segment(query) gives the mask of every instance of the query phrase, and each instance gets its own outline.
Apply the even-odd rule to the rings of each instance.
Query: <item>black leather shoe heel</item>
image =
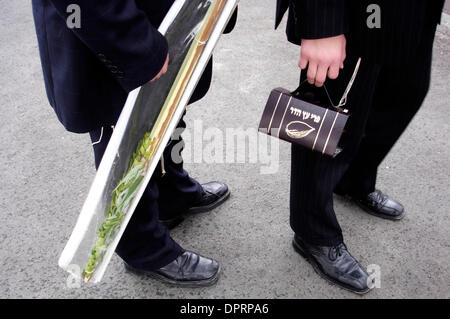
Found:
[[[310,259],[307,253],[302,249],[300,245],[297,244],[295,240],[293,240],[292,243],[294,250],[309,262],[310,260],[308,259]]]
[[[369,275],[364,271],[360,265],[348,252],[344,244],[339,245],[334,247],[316,246],[306,244],[296,235],[292,243],[294,250],[298,253],[310,263],[317,274],[331,283],[351,292],[362,295],[368,293],[372,288],[369,287],[368,282]]]
[[[218,281],[220,274],[220,266],[216,261],[199,255],[192,252],[186,251],[171,263],[157,270],[147,270],[134,267],[124,262],[125,268],[128,271],[140,275],[144,275],[157,280],[171,286],[191,288],[204,287],[214,285]]]

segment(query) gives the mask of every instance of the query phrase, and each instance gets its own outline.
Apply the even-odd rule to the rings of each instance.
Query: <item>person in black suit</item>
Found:
[[[276,28],[289,8],[287,35],[290,42],[301,46],[299,66],[302,70],[301,81],[306,79],[311,86],[322,87],[326,80],[326,86],[335,104],[342,96],[360,56],[362,60],[359,71],[349,95],[346,107],[350,110],[350,116],[343,139],[343,150],[335,159],[292,145],[292,156],[290,215],[290,224],[295,233],[293,244],[295,250],[307,259],[321,276],[344,288],[357,293],[366,293],[373,287],[371,278],[354,257],[350,255],[344,243],[342,232],[333,208],[333,193],[346,196],[372,215],[391,220],[400,220],[404,215],[404,206],[375,187],[378,167],[421,106],[429,87],[433,43],[436,27],[439,21],[444,1],[410,0],[347,1],[343,0],[277,0]],[[374,13],[373,4],[378,5],[379,17],[369,17]],[[379,19],[374,25],[370,23],[372,18]]]
[[[155,81],[166,72],[169,60],[167,40],[156,30],[175,0],[32,0],[33,13],[48,99],[58,118],[68,131],[79,133],[89,133],[93,144],[96,168],[98,167],[129,92],[150,81]],[[164,282],[180,286],[204,286],[216,283],[219,273],[219,266],[216,261],[182,249],[170,236],[167,227],[173,228],[183,220],[183,215],[209,211],[223,203],[231,195],[226,184],[214,182],[201,185],[183,169],[183,163],[173,163],[170,152],[177,142],[171,140],[164,152],[164,166],[166,172],[163,177],[161,168],[156,170],[116,250],[128,269],[149,275]],[[202,98],[209,89],[212,71],[212,61],[210,61],[191,99],[192,103]],[[66,23],[70,11],[67,7],[74,4],[81,8],[81,28],[69,28]],[[236,12],[225,32],[230,32],[236,21]],[[182,119],[178,126],[184,129],[185,123]]]

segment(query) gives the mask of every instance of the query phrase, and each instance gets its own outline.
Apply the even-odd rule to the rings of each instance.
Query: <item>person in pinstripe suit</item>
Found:
[[[348,98],[347,106],[351,114],[343,141],[343,151],[333,159],[292,144],[291,198],[290,203],[290,224],[295,233],[293,244],[295,250],[308,260],[322,277],[343,288],[360,294],[367,293],[374,286],[371,278],[360,264],[348,251],[344,243],[342,232],[333,208],[333,193],[347,196],[370,214],[390,220],[400,220],[404,215],[404,206],[375,187],[378,166],[399,138],[420,107],[428,91],[430,79],[433,40],[443,7],[444,0],[422,0],[361,0],[357,1],[341,0],[277,0],[276,28],[288,10],[287,36],[289,41],[301,46],[299,66],[302,70],[301,81],[307,79],[310,84],[320,87],[325,83],[332,99],[339,100],[346,87],[358,58],[362,59],[360,69]],[[370,13],[369,4],[375,4],[379,10],[379,26],[373,28],[367,23]]]

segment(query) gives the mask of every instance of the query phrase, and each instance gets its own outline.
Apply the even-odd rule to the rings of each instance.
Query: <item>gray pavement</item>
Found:
[[[114,256],[102,283],[69,290],[66,284],[67,274],[58,268],[57,260],[72,230],[95,172],[89,136],[67,133],[57,120],[46,99],[29,1],[0,1],[0,104],[2,114],[0,118],[0,214],[0,297],[13,298],[309,298],[355,298],[353,294],[330,285],[315,274],[313,268],[291,249],[292,232],[289,226],[289,205],[290,149],[287,143],[280,144],[280,167],[277,174],[261,175],[259,164],[187,164],[190,174],[203,182],[214,179],[227,181],[233,193],[230,200],[210,214],[189,218],[172,236],[185,247],[218,259],[222,264],[223,273],[218,285],[205,289],[186,289],[170,288],[154,281],[126,273],[119,258]],[[407,217],[400,222],[391,222],[367,215],[351,203],[337,199],[335,207],[349,249],[363,265],[376,264],[381,268],[381,286],[363,298],[397,298],[450,297],[449,216],[450,157],[449,126],[450,32],[447,26],[438,29],[435,47],[431,89],[423,107],[395,148],[380,167],[378,186],[404,203],[407,210]],[[274,32],[274,0],[242,0],[238,26],[232,34],[223,37],[216,51],[214,80],[208,96],[188,110],[187,123],[202,119],[204,127],[216,126],[222,129],[256,127],[270,89],[279,86],[291,88],[297,83],[298,73],[297,67],[298,49],[286,42],[283,27]]]

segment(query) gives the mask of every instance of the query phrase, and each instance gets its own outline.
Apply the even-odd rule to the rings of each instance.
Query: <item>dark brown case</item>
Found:
[[[259,127],[259,131],[281,139],[307,148],[313,151],[332,156],[337,155],[341,150],[338,145],[346,124],[349,115],[343,111],[332,108],[314,104],[300,99],[289,91],[282,88],[277,88],[271,92],[261,119]]]

